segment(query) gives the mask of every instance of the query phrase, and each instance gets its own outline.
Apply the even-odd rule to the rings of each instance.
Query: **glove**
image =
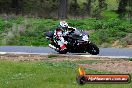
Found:
[[[65,42],[63,43],[67,45],[68,42],[67,41],[63,41]]]
[[[68,32],[66,32],[62,35],[64,36],[67,36]]]

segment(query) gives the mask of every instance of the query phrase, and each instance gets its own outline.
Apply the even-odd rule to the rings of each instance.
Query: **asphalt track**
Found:
[[[15,54],[41,54],[45,55],[50,54],[57,54],[57,52],[52,49],[51,49],[48,47],[40,47],[26,46],[0,46],[0,54],[12,53]],[[100,48],[100,54],[94,56],[96,57],[117,57],[132,58],[132,49],[126,48]],[[66,55],[86,55],[84,56],[88,55],[86,56],[91,57],[94,55],[90,55],[89,53],[83,53],[79,54],[75,53],[69,53]]]

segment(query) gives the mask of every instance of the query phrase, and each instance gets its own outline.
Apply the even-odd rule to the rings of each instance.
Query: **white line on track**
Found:
[[[18,54],[18,55],[20,54],[25,55],[23,54],[27,55],[29,54],[36,55],[50,55],[47,53],[33,53],[21,52],[0,52],[0,54],[4,55],[5,54]]]

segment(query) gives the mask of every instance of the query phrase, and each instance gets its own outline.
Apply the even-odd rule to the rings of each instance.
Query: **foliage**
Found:
[[[132,58],[130,58],[129,61],[132,61]]]
[[[3,20],[5,19],[0,19],[0,37],[1,35],[0,42],[1,40],[0,45],[20,45],[37,46],[47,46],[49,42],[45,37],[44,33],[48,31],[53,30],[59,25],[59,21],[58,20],[46,19],[31,18],[27,18],[19,17],[20,18],[13,19]],[[91,34],[90,35],[90,40],[95,43],[99,45],[100,45],[106,42],[107,43],[111,44],[112,43],[116,40],[124,38],[127,34],[132,32],[132,24],[124,20],[114,19],[116,18],[98,20],[98,19],[91,18],[87,19],[89,18],[85,19],[77,19],[79,20],[69,19],[67,20],[70,26],[76,27],[76,28],[85,30],[87,31],[92,30],[96,31]]]
[[[132,45],[132,33],[130,33],[124,38],[120,40],[125,43],[127,45]]]

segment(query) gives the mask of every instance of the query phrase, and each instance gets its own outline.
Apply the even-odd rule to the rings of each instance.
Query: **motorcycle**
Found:
[[[99,54],[99,49],[96,45],[89,41],[89,37],[88,33],[85,32],[85,31],[77,29],[78,30],[74,30],[76,31],[70,33],[69,35],[65,35],[64,38],[68,43],[67,42],[66,49],[62,50],[60,48],[58,44],[56,44],[58,43],[54,41],[54,32],[52,31],[46,32],[46,34],[45,34],[47,39],[50,40],[51,44],[49,44],[49,47],[53,49],[61,54],[66,54],[67,52],[72,53],[87,53],[87,52],[93,55],[95,55]]]

